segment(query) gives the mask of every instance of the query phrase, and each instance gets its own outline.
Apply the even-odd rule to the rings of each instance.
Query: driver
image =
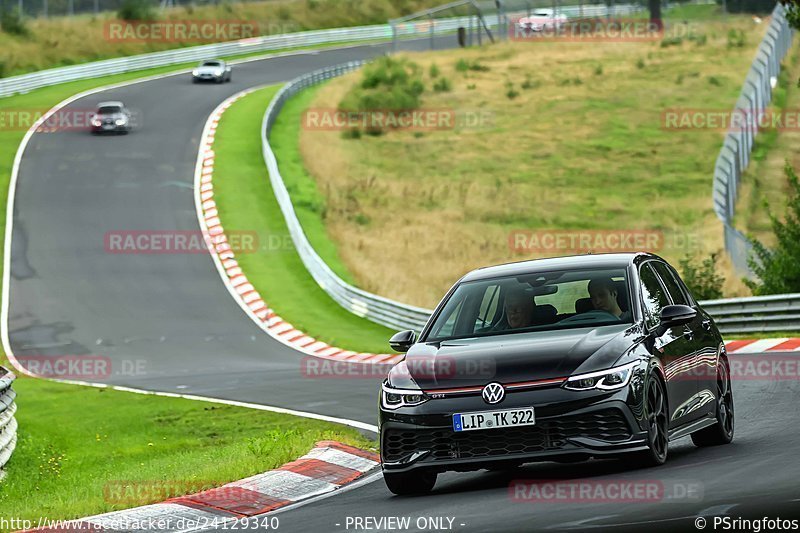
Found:
[[[523,287],[510,288],[506,296],[504,304],[508,328],[513,329],[526,328],[533,325],[534,305],[533,299]]]
[[[595,310],[608,312],[622,321],[630,320],[630,313],[622,311],[617,300],[618,292],[616,285],[610,278],[595,278],[590,281],[588,285],[588,290]]]

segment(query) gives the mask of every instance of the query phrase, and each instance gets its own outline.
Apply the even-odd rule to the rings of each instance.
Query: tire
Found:
[[[437,472],[421,471],[411,471],[413,472],[395,473],[383,473],[384,480],[388,489],[396,495],[419,495],[429,493],[433,488],[436,482],[437,476]]]
[[[648,425],[648,449],[634,455],[634,463],[639,467],[649,467],[663,465],[666,461],[668,453],[668,407],[667,398],[662,381],[652,374],[648,379],[645,389],[644,407]]]
[[[727,361],[722,361],[717,370],[717,384],[716,423],[691,435],[693,443],[698,447],[713,446],[728,444],[733,440],[735,427],[734,406],[729,369]]]

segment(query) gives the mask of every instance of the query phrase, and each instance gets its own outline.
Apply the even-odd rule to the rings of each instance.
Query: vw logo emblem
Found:
[[[483,389],[482,392],[482,397],[486,403],[491,404],[495,404],[500,402],[504,399],[505,391],[502,385],[498,383],[495,382],[487,384]]]

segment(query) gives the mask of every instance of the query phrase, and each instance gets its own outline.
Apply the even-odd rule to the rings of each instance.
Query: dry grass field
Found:
[[[583,231],[656,232],[658,253],[675,263],[687,254],[703,256],[722,248],[721,227],[711,210],[711,173],[724,133],[710,129],[676,130],[664,127],[663,112],[667,109],[729,110],[734,103],[765,27],[744,16],[730,16],[725,20],[689,20],[688,32],[695,37],[668,45],[657,42],[579,43],[505,43],[476,49],[427,52],[408,56],[424,69],[423,109],[454,109],[458,116],[482,117],[482,122],[439,131],[395,130],[383,135],[350,139],[336,131],[301,128],[299,150],[316,187],[298,187],[296,202],[325,206],[317,209],[347,268],[361,287],[398,300],[431,307],[460,275],[478,266],[542,256],[563,255],[571,250],[562,248],[538,252],[510,247],[509,238],[518,230],[574,234]],[[362,74],[356,73],[334,80],[317,91],[310,105],[314,108],[334,108]],[[727,295],[743,294],[747,291],[723,259]],[[744,46],[731,46],[728,33],[732,28],[744,32]],[[441,77],[450,80],[451,91],[435,92],[431,87]],[[669,30],[686,33],[679,21],[672,19]],[[483,69],[462,71],[464,61]],[[439,73],[435,80],[429,69],[434,63]]]

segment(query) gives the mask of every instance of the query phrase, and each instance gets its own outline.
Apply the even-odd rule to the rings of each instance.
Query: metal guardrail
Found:
[[[741,333],[800,330],[800,294],[786,294],[755,297],[750,297],[705,301],[700,303],[704,309],[712,315],[718,327],[722,333]]]
[[[16,446],[17,438],[17,422],[14,416],[17,408],[15,402],[16,394],[12,387],[12,384],[16,377],[13,373],[0,366],[0,480],[4,475],[2,469],[11,457]]]
[[[269,135],[279,112],[290,97],[308,87],[358,68],[364,62],[350,62],[344,64],[315,71],[302,76],[288,83],[274,96],[264,116],[262,124],[262,150],[272,186],[297,251],[306,268],[315,280],[336,302],[349,311],[357,315],[394,329],[410,329],[421,330],[430,315],[431,311],[393,301],[357,288],[347,283],[334,273],[313,248],[305,234],[295,212],[290,196],[279,170],[276,158],[269,143]]]
[[[767,32],[759,47],[733,111],[733,115],[743,119],[740,123],[745,126],[732,126],[727,133],[715,165],[712,190],[713,206],[717,217],[723,222],[725,247],[736,269],[740,272],[750,274],[748,259],[752,246],[743,233],[734,228],[733,223],[738,190],[742,174],[749,164],[758,124],[772,98],[772,90],[780,71],[780,64],[792,44],[793,32],[786,19],[784,6],[779,2],[774,9]]]

